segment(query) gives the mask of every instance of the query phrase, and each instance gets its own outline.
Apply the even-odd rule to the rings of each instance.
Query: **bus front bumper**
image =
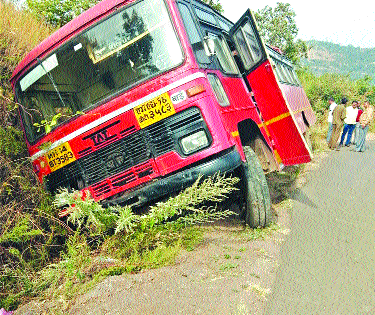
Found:
[[[114,196],[109,199],[101,201],[104,206],[121,205],[128,205],[136,207],[140,207],[145,205],[150,202],[182,190],[190,186],[201,176],[206,177],[211,176],[219,172],[222,174],[231,172],[243,164],[240,155],[234,147],[201,163],[187,168],[174,174],[160,178],[153,182],[145,184],[144,186],[131,191],[127,191],[120,195]]]

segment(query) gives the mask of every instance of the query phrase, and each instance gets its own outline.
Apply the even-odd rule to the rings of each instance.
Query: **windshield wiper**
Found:
[[[39,64],[43,69],[46,73],[46,74],[50,80],[63,106],[65,109],[67,106],[65,104],[63,99],[58,89],[57,85],[54,80],[52,74],[47,71],[42,62],[38,57],[37,60]]]

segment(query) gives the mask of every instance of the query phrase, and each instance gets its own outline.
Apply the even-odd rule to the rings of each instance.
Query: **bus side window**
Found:
[[[300,83],[297,75],[295,71],[294,72],[294,68],[293,71],[292,71],[295,82],[296,85],[299,86],[300,86]]]
[[[280,82],[284,82],[285,81],[282,70],[280,62],[277,61],[276,64],[276,70],[278,77],[278,78]]]
[[[282,81],[281,80],[279,69],[278,63],[275,58],[271,57],[271,61],[272,67],[274,70],[274,72],[278,81]]]
[[[224,73],[229,74],[239,74],[239,71],[231,53],[227,43],[221,36],[217,36],[212,34],[209,35],[213,38],[215,45],[215,54]]]
[[[194,52],[196,56],[198,63],[203,64],[209,64],[210,60],[205,53],[201,37],[200,38],[199,32],[193,19],[188,7],[184,4],[178,2],[178,6],[185,26],[185,29],[187,33]]]
[[[220,106],[225,107],[230,105],[230,103],[228,97],[220,80],[215,74],[208,74],[207,77],[213,90],[217,100],[220,105]]]
[[[287,71],[284,64],[281,63],[280,66],[281,66],[281,70],[283,78],[283,82],[286,83],[290,82],[289,81],[287,73]]]
[[[290,68],[287,66],[283,66],[285,67],[285,71],[287,76],[288,81],[286,81],[290,84],[293,84],[293,81],[292,76],[290,72]]]

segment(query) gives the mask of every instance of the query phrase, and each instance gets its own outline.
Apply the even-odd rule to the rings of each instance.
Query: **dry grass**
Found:
[[[29,51],[39,43],[51,33],[52,29],[48,27],[42,22],[38,20],[32,15],[23,10],[15,8],[13,4],[3,0],[0,0],[0,10],[1,14],[0,21],[0,81],[3,90],[0,93],[6,96],[10,94],[9,87],[9,81],[11,74],[16,66],[25,55]]]

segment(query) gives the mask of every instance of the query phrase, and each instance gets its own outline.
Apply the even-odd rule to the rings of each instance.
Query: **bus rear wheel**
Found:
[[[251,228],[261,227],[265,227],[271,223],[271,205],[269,189],[262,167],[255,153],[251,147],[245,146],[243,149],[246,159],[246,164],[244,168],[244,173],[243,178],[244,186],[245,206],[246,212],[244,216],[245,217],[245,221]]]

